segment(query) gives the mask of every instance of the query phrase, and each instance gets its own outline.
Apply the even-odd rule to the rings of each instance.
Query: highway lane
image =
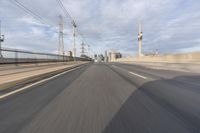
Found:
[[[200,75],[192,73],[181,72],[164,70],[157,70],[146,68],[141,66],[120,64],[114,64],[113,67],[119,71],[114,70],[120,75],[129,81],[129,82],[138,87],[137,91],[132,94],[126,102],[121,108],[108,127],[107,126],[106,132],[113,132],[118,131],[122,129],[126,126],[128,130],[124,132],[134,132],[136,129],[136,132],[183,132],[185,131],[180,131],[184,128],[188,130],[187,132],[200,132],[200,109],[199,105],[200,101],[199,95],[200,91]],[[139,103],[142,104],[150,111],[148,115],[144,113],[144,109],[139,111],[134,108],[138,103],[134,105],[132,101],[140,99],[140,100],[144,102]],[[132,75],[128,74],[130,71],[147,77],[142,83],[141,78],[131,77]],[[120,119],[122,121],[129,120],[129,123],[139,122],[134,130],[133,124],[120,125],[115,126],[120,123]],[[133,112],[137,115],[131,115],[125,112],[128,110]],[[159,108],[152,107],[155,104],[159,105]],[[147,126],[143,129],[144,125],[153,125],[151,126]],[[169,120],[172,116],[174,117],[173,120]],[[114,126],[119,128],[110,128]],[[143,122],[140,118],[144,118]],[[179,125],[175,120],[179,121]],[[160,119],[158,121],[156,117]],[[133,120],[137,118],[139,120]],[[170,114],[168,117],[168,112]],[[160,110],[165,109],[162,111]],[[141,128],[137,127],[140,126]]]
[[[26,91],[20,93],[9,97],[0,101],[0,133],[84,133],[169,133],[196,133],[200,132],[200,75],[188,73],[162,70],[155,70],[133,65],[117,64],[94,63],[63,75],[40,85],[32,87]]]
[[[157,69],[153,69],[148,67],[149,66],[145,67],[144,65],[142,66],[135,64],[130,64],[116,63],[112,63],[113,65],[118,66],[120,67],[131,71],[131,70],[136,71],[144,75],[148,75],[146,74],[150,75],[150,76],[158,79],[159,78],[163,78],[167,79],[168,77],[168,79],[173,78],[179,76],[183,76],[188,75],[186,76],[192,75],[190,76],[198,75],[198,74],[186,72],[179,70],[181,71],[175,71],[164,69],[166,70],[162,70],[162,68],[158,69],[158,68],[160,67],[156,67]]]
[[[79,69],[76,71],[71,72],[47,82],[43,84],[32,87],[26,91],[9,97],[5,99],[0,100],[0,133],[15,133],[20,132],[20,131],[25,125],[29,123],[34,116],[43,108],[49,103],[60,93],[69,85],[70,85],[72,81],[76,79],[88,66],[84,66],[83,68]]]

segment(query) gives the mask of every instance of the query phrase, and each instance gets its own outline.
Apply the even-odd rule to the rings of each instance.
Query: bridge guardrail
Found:
[[[0,60],[0,64],[10,64],[27,63],[33,63],[50,62],[62,62],[77,61],[91,61],[91,59],[89,58],[73,57],[54,54],[44,53],[34,52],[22,50],[15,49],[1,48],[0,51],[1,51]]]

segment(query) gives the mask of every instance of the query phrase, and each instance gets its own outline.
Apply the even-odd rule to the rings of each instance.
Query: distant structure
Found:
[[[116,52],[118,53],[115,53],[115,57],[116,59],[121,58],[122,58],[122,54],[120,52]]]
[[[4,35],[1,35],[1,19],[0,22],[0,58],[4,57],[3,56],[1,50],[2,52],[1,47],[2,42],[4,42]]]
[[[72,21],[73,29],[73,57],[76,57],[76,30],[77,26],[74,20]]]
[[[90,59],[91,61],[91,58],[86,55],[81,55],[81,58]]]
[[[111,62],[111,54],[113,53],[109,52],[108,55],[108,61]]]
[[[141,52],[142,48],[142,42],[143,36],[142,29],[142,25],[143,24],[139,23],[139,27],[138,40],[138,56],[140,57],[142,54],[142,50]]]
[[[63,22],[63,18],[60,14],[59,19],[60,19],[59,28],[59,39],[58,52],[59,55],[64,55],[65,54],[64,51],[64,31],[63,33],[64,26]]]
[[[72,57],[73,55],[72,51],[68,51],[67,56]]]
[[[105,55],[104,59],[105,57],[104,62],[108,62],[108,58],[107,51],[105,51]]]
[[[97,54],[94,54],[94,59],[97,60]]]
[[[159,54],[159,50],[157,48],[155,51],[155,56],[158,56]]]
[[[92,56],[90,54],[90,45],[86,45],[88,46],[87,52],[88,56]]]
[[[81,44],[81,56],[85,55],[85,45],[83,41]]]
[[[112,51],[113,52],[109,52],[109,57],[108,55],[109,60],[108,58],[109,62],[110,62],[114,61],[119,58],[122,58],[122,54],[120,52]]]
[[[98,62],[103,62],[105,58],[104,58],[103,54],[100,54],[98,57]]]

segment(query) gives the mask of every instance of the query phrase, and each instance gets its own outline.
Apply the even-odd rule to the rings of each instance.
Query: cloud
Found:
[[[104,53],[105,50],[117,50],[121,51],[126,55],[133,55],[137,53],[137,42],[138,22],[141,21],[143,25],[144,40],[143,41],[143,52],[152,52],[159,48],[160,53],[171,53],[193,51],[199,51],[200,45],[199,37],[200,33],[200,2],[195,0],[122,0],[124,1],[118,0],[83,0],[62,0],[65,6],[76,21],[77,23],[79,32],[83,34],[91,48],[95,52],[100,53]],[[56,0],[18,0],[35,13],[42,17],[49,24],[44,24],[32,17],[15,5],[9,1],[1,0],[0,3],[0,18],[3,23],[2,31],[6,36],[6,40],[3,47],[20,48],[35,51],[44,52],[54,52],[57,50],[58,42],[58,34],[59,14],[63,15],[65,24],[65,50],[67,51],[72,49],[72,27],[70,18],[66,16],[59,6]],[[82,41],[80,34],[77,43],[77,50],[80,51],[80,44]]]

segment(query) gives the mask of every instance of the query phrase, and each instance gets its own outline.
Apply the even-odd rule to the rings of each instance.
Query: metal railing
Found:
[[[58,55],[56,54],[40,53],[27,51],[21,50],[11,49],[5,48],[1,48],[0,51],[1,55],[0,56],[0,64],[10,64],[27,63],[34,63],[51,62],[61,62],[78,61],[89,61],[92,59],[88,58],[74,57]]]

